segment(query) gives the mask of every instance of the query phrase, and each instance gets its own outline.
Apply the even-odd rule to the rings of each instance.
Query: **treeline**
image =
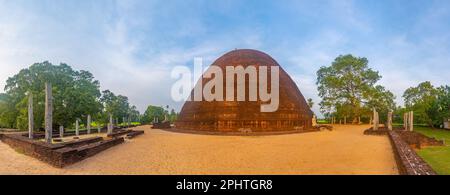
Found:
[[[404,101],[405,103],[405,107],[400,107],[396,110],[400,115],[409,110],[414,111],[415,122],[420,124],[424,124],[428,125],[432,127],[438,127],[442,126],[444,120],[450,118],[450,86],[447,85],[443,86],[435,87],[428,81],[420,83],[418,86],[408,88],[403,94]]]
[[[430,82],[423,82],[416,87],[412,87],[406,90],[403,95],[405,106],[403,107],[395,105],[395,98],[394,94],[377,83],[382,77],[379,72],[369,68],[367,59],[348,55],[342,55],[337,57],[331,65],[321,67],[317,72],[317,82],[319,94],[322,100],[319,104],[321,111],[327,119],[335,118],[337,122],[347,119],[347,123],[370,122],[373,108],[377,110],[380,116],[380,122],[385,122],[389,111],[394,112],[394,122],[399,123],[403,123],[403,113],[407,111],[414,111],[414,117],[415,123],[422,124],[426,124],[433,127],[442,125],[443,120],[450,117],[450,89],[448,85],[437,87],[432,86]]]
[[[54,65],[46,61],[42,63],[36,63],[27,68],[22,70],[17,74],[7,79],[6,85],[4,89],[5,93],[0,93],[0,127],[9,128],[27,129],[28,111],[27,107],[28,103],[28,94],[33,93],[34,115],[34,129],[42,129],[44,126],[45,82],[49,82],[52,84],[53,100],[53,119],[54,127],[61,125],[65,127],[73,127],[75,120],[79,119],[81,123],[86,125],[86,121],[87,115],[91,115],[93,120],[104,124],[108,123],[108,114],[111,113],[120,124],[129,117],[134,121],[139,120],[140,115],[135,106],[129,104],[127,96],[117,95],[108,90],[100,92],[100,84],[90,72],[82,70],[78,71],[74,70],[68,65],[63,63],[58,65]]]
[[[147,107],[147,108],[143,115],[141,117],[141,123],[146,124],[150,124],[156,121],[161,122],[165,120],[167,120],[171,122],[172,123],[176,121],[178,116],[178,112],[177,114],[174,109],[171,109],[169,113],[169,107],[168,105],[164,107],[160,106],[155,106],[151,105]]]

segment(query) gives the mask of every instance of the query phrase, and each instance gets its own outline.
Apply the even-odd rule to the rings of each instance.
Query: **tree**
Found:
[[[442,120],[439,116],[438,100],[439,90],[433,87],[433,85],[428,81],[420,83],[417,87],[411,87],[406,90],[403,94],[406,109],[414,111],[415,121],[417,123],[425,123],[434,128],[435,125],[440,124]]]
[[[308,98],[307,101],[307,103],[310,109],[312,109],[312,108],[314,104],[313,100],[311,99],[313,98]]]
[[[173,123],[177,120],[178,116],[178,115],[173,108],[170,113],[169,118],[170,122]]]
[[[146,110],[142,118],[142,123],[147,124],[148,124],[152,123],[155,117],[159,119],[157,120],[160,121],[160,122],[164,120],[166,112],[163,107],[149,105]]]
[[[15,105],[10,103],[11,102],[11,98],[8,94],[2,93],[0,93],[0,127],[7,128],[13,128],[15,127],[16,117],[18,114],[18,112],[16,108],[15,109]]]
[[[443,120],[446,119],[450,118],[450,86],[445,85],[438,88],[438,95],[436,103],[436,108],[439,112],[439,114],[438,118]]]
[[[385,89],[383,86],[378,85],[372,88],[369,88],[368,93],[366,96],[367,101],[364,108],[364,111],[362,111],[368,115],[372,115],[372,109],[375,108],[379,114],[380,123],[381,122],[385,121],[386,118],[387,120],[387,112],[396,110],[396,105],[394,101],[395,97],[395,95],[391,92]]]
[[[107,89],[100,94],[100,84],[90,72],[82,70],[78,71],[74,70],[68,65],[63,63],[58,65],[54,65],[46,61],[41,63],[36,63],[27,68],[23,69],[17,74],[9,78],[6,83],[4,94],[0,94],[0,126],[4,127],[13,128],[26,129],[28,125],[28,99],[27,94],[32,92],[34,105],[34,129],[38,129],[43,127],[44,119],[44,106],[45,98],[44,86],[46,82],[52,83],[53,101],[53,126],[56,127],[60,125],[67,127],[71,127],[76,119],[80,119],[86,124],[88,115],[90,115],[97,121],[109,122],[107,113],[111,113],[116,117],[122,119],[123,117],[134,116],[137,120],[139,113],[134,106],[130,106],[127,96],[116,95]]]
[[[319,96],[323,99],[319,104],[322,112],[326,116],[335,116],[339,118],[347,117],[355,119],[363,114],[367,114],[368,109],[375,104],[379,107],[383,107],[383,105],[378,105],[379,101],[374,101],[379,97],[381,97],[388,101],[389,106],[384,107],[392,107],[391,103],[395,97],[394,97],[392,93],[379,86],[374,86],[381,77],[377,71],[375,71],[368,67],[368,59],[356,57],[350,55],[339,55],[330,66],[322,66],[317,72],[317,81]]]
[[[108,122],[109,118],[108,118],[111,113],[114,117],[119,119],[119,123],[122,123],[127,121],[123,121],[122,122],[123,118],[133,117],[133,115],[136,119],[138,115],[139,117],[139,112],[137,111],[135,106],[131,106],[128,101],[128,97],[121,95],[117,95],[117,96],[112,92],[110,90],[106,90],[102,92],[102,96],[100,99],[104,107],[104,114],[103,118],[104,122]]]
[[[101,110],[101,106],[98,101],[100,95],[99,86],[99,82],[95,80],[91,73],[87,71],[76,71],[66,64],[54,65],[48,62],[36,63],[25,69],[23,69],[17,74],[7,80],[5,88],[7,96],[7,104],[15,106],[15,109],[10,108],[2,114],[2,119],[9,121],[13,118],[15,119],[14,123],[9,126],[21,129],[27,129],[27,106],[28,102],[27,93],[33,93],[34,109],[35,115],[35,128],[42,128],[44,120],[43,114],[38,114],[44,112],[44,96],[45,98],[44,87],[46,81],[52,83],[53,97],[53,118],[54,126],[62,125],[69,126],[77,118],[82,118],[89,114],[95,114]]]
[[[134,105],[130,107],[129,118],[130,116],[131,121],[135,121],[136,122],[140,120],[139,117],[140,119],[140,114],[136,107],[136,105],[135,107]]]

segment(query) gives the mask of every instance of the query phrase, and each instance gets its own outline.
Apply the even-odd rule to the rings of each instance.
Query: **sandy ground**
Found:
[[[135,128],[145,130],[145,134],[125,143],[107,150],[95,156],[73,165],[62,169],[54,168],[33,158],[17,153],[5,144],[0,143],[0,174],[398,174],[395,161],[389,140],[386,136],[366,136],[361,133],[369,126],[344,126],[336,125],[334,131],[326,131],[298,134],[267,136],[219,136],[184,134],[150,129],[148,125]]]

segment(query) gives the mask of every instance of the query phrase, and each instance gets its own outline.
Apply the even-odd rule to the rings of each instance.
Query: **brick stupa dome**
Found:
[[[242,49],[229,52],[216,60],[213,65],[219,66],[222,70],[225,78],[226,78],[225,66],[243,66],[244,68],[250,65],[256,66],[258,71],[260,66],[279,66],[279,105],[278,110],[274,112],[261,112],[260,109],[261,104],[268,104],[260,101],[248,101],[248,77],[246,77],[246,101],[228,101],[186,101],[175,124],[176,129],[182,130],[202,132],[227,133],[252,132],[252,133],[263,132],[272,132],[277,133],[293,131],[303,131],[311,128],[312,113],[299,89],[290,77],[272,57],[260,51],[247,49]],[[198,82],[203,82],[203,87],[210,79],[204,78]],[[268,79],[268,86],[270,86],[270,76]],[[226,92],[224,83],[224,97]],[[237,80],[235,79],[235,87]],[[195,92],[191,91],[191,95]],[[268,71],[270,75],[270,68]]]

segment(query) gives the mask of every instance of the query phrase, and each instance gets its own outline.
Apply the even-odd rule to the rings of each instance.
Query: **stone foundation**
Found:
[[[374,130],[371,128],[372,129],[368,129],[364,131],[364,135],[380,135],[385,136],[383,135],[388,135],[389,130],[385,129],[382,129]]]
[[[102,141],[104,139],[101,137],[92,137],[90,138],[80,139],[67,142],[61,143],[62,144],[65,146],[70,147],[79,147],[85,145]]]
[[[92,156],[105,150],[116,145],[120,144],[124,142],[124,138],[119,137],[117,138],[113,138],[108,140],[104,140],[87,145],[82,146],[77,148],[67,147],[59,149],[53,151],[53,157],[54,161],[52,162],[54,166],[59,167],[63,167],[75,163]]]
[[[370,128],[364,131],[364,134],[367,135],[388,135],[388,132],[392,130],[390,130],[386,127],[379,127],[378,130],[374,130],[373,127]],[[393,126],[393,130],[398,130],[403,130],[402,128],[394,127]]]
[[[397,132],[406,143],[411,147],[415,149],[420,149],[425,146],[444,146],[444,141],[435,139],[436,138],[431,138],[416,132],[406,131],[397,131]]]
[[[113,137],[112,138],[128,134],[129,133],[134,132],[131,130],[117,130],[119,131],[115,131],[111,134],[106,135],[109,137]]]
[[[129,133],[128,133],[126,137],[129,139],[131,139],[137,136],[144,134],[144,131],[133,131]]]
[[[384,127],[377,130],[374,130],[371,128],[364,131],[364,135],[387,135],[389,138],[392,146],[398,169],[400,174],[405,175],[436,175],[436,173],[414,150],[414,148],[420,148],[421,146],[437,144],[443,144],[443,142],[438,141],[433,138],[429,138],[419,133],[396,129],[398,130],[389,130]]]
[[[2,142],[9,145],[10,147],[23,154],[36,158],[53,166],[60,168],[80,161],[96,154],[111,147],[124,142],[124,137],[117,137],[106,140],[100,137],[98,137],[76,140],[70,142],[54,144],[50,144],[40,141],[29,139],[19,134],[5,134],[0,137]]]
[[[45,137],[45,132],[39,131],[34,133],[33,135],[34,139],[44,139]],[[72,131],[68,132],[64,132],[64,137],[73,136],[75,136],[75,131]],[[52,133],[52,137],[55,138],[60,138],[59,131],[53,131]],[[79,135],[85,135],[87,134],[87,130],[85,129],[83,130],[79,130]],[[114,131],[119,131],[119,130],[127,128],[128,127],[115,127]],[[105,133],[107,132],[107,128],[106,127],[102,127],[100,132]],[[96,133],[98,132],[96,128],[92,128],[91,131],[91,133]],[[28,137],[28,132],[26,133],[22,133],[22,136],[27,137]],[[129,128],[136,127],[136,125],[130,125]]]
[[[388,134],[394,150],[395,157],[400,174],[407,175],[436,175],[436,172],[421,158],[417,154],[402,138],[400,134],[396,131],[389,131]]]
[[[171,128],[171,126],[170,122],[162,122],[160,123],[154,123],[152,127],[152,128],[157,129],[167,129]]]
[[[421,147],[428,146],[442,146],[444,145],[444,141],[435,139],[436,138],[431,138],[424,135],[423,134],[412,131],[407,131],[402,128],[396,128],[395,130],[407,144],[411,147],[415,149],[421,149]],[[382,128],[377,129],[379,130],[373,130],[373,128],[368,129],[364,131],[365,136],[366,135],[387,135],[391,131],[384,127]]]
[[[331,131],[333,130],[333,126],[331,125],[324,125],[321,124],[313,126],[313,129],[320,130],[327,130]]]

